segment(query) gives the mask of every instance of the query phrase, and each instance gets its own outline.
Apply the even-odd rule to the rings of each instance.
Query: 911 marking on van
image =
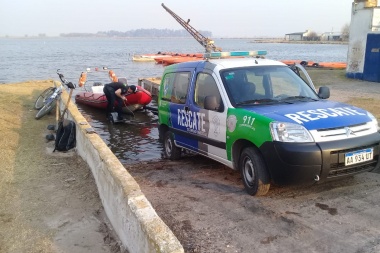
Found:
[[[313,110],[301,111],[295,113],[287,114],[283,115],[300,124],[304,122],[314,121],[317,120],[325,118],[333,117],[337,117],[355,115],[367,115],[349,107],[338,107],[336,108],[317,109]]]
[[[206,132],[205,125],[205,121],[204,119],[206,114],[201,112],[187,111],[183,109],[178,109],[178,125],[185,127],[197,132],[199,131],[202,132]]]
[[[244,117],[243,115],[242,121],[243,119],[243,123],[238,125],[241,127],[247,127],[253,129],[251,130],[255,130],[255,128],[253,126],[254,121],[255,123],[255,118],[254,118],[250,116],[245,115]]]

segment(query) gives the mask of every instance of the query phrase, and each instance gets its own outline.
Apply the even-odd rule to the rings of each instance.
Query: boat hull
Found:
[[[127,100],[123,106],[122,104],[123,111],[126,112],[134,111],[142,108],[150,103],[152,99],[152,96],[150,92],[146,90],[139,86],[137,86],[137,92],[135,93],[126,94],[125,96]],[[108,102],[106,97],[104,93],[96,93],[87,91],[83,91],[78,93],[75,97],[75,102],[78,104],[82,104],[96,108],[104,110],[107,108]],[[117,100],[114,104],[117,105]]]

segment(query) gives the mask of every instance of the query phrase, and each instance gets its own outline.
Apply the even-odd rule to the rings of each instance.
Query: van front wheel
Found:
[[[167,131],[165,134],[164,139],[164,149],[165,157],[171,160],[178,160],[181,156],[181,149],[175,146],[173,133],[171,131]]]
[[[265,164],[261,155],[257,150],[252,147],[248,147],[243,150],[241,154],[239,162],[239,166],[242,178],[246,191],[251,195],[261,196],[266,194],[269,190],[270,186],[270,180]]]

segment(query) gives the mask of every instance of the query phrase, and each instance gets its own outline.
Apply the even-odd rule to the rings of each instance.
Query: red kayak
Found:
[[[79,92],[75,97],[75,101],[79,104],[84,104],[96,108],[102,109],[106,109],[108,102],[106,97],[103,91],[103,86],[93,86],[92,89],[94,91],[90,92],[89,91]],[[125,105],[123,105],[123,112],[134,111],[140,109],[151,102],[152,98],[151,93],[140,86],[136,86],[138,90],[134,93],[125,94],[126,99],[127,99],[125,104],[129,108],[125,108]]]

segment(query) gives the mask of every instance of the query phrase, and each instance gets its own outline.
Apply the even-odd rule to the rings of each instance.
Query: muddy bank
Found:
[[[200,156],[189,156],[177,161],[160,160],[125,166],[138,182],[142,190],[160,216],[180,240],[186,252],[259,252],[343,252],[348,253],[380,251],[380,213],[378,212],[380,200],[380,173],[369,172],[347,178],[310,187],[279,187],[273,186],[265,197],[251,197],[244,190],[240,174],[216,162]],[[345,78],[345,70],[310,69],[309,71],[317,87],[327,85],[331,90],[331,100],[348,102],[367,109],[380,119],[380,84]]]

